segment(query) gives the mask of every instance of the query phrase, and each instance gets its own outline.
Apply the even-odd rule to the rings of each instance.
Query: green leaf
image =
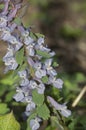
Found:
[[[35,89],[32,93],[33,101],[36,105],[40,105],[39,106],[43,104],[44,100],[44,95],[42,94],[38,94],[38,93]]]
[[[35,34],[36,33],[30,32],[30,37],[34,39],[35,41],[37,37]]]
[[[41,56],[45,58],[50,58],[52,56],[47,52],[45,52],[40,50],[36,50],[36,53]]]
[[[21,23],[21,19],[18,17],[14,19],[14,23],[16,23],[18,25],[22,24]]]
[[[42,38],[46,37],[44,35],[39,33],[35,33],[35,35],[39,38],[40,37],[44,37]]]
[[[11,113],[1,116],[0,117],[0,130],[20,130],[20,126],[18,122],[16,120],[12,112]]]
[[[54,67],[58,67],[60,65],[56,62],[54,62],[52,66]]]
[[[37,109],[38,116],[44,119],[45,120],[47,120],[50,116],[50,112],[46,104],[42,104],[44,105],[39,106]]]
[[[5,102],[9,102],[12,101],[13,97],[13,96],[15,93],[15,91],[11,91],[6,95],[5,100]]]
[[[61,125],[57,117],[56,116],[52,116],[51,119],[51,123],[52,127],[55,127],[59,130],[64,130],[63,126]]]
[[[0,114],[4,114],[8,112],[9,112],[10,109],[6,106],[8,105],[4,103],[0,103]],[[1,130],[1,129],[0,128],[0,130]]]
[[[16,52],[16,56],[15,57],[18,64],[21,65],[24,59],[24,48],[21,48],[20,50]]]
[[[48,77],[46,76],[45,75],[42,79],[43,84],[44,83],[47,83],[48,81]]]

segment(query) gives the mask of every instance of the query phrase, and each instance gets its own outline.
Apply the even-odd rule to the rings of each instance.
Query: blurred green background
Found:
[[[24,5],[23,8],[19,11],[18,15],[24,17],[22,17],[22,21],[25,27],[31,26],[32,27],[32,31],[36,33],[41,33],[45,35],[46,39],[45,40],[49,47],[56,52],[56,56],[55,58],[58,63],[59,63],[59,67],[57,69],[59,77],[63,78],[64,84],[64,85],[63,89],[61,93],[57,92],[54,89],[52,95],[53,95],[58,99],[62,101],[67,102],[69,108],[72,112],[72,116],[64,121],[63,123],[65,128],[65,130],[86,130],[86,88],[86,75],[86,0],[41,0],[29,0],[29,6],[26,6],[26,0],[23,1]],[[14,113],[15,114],[17,119],[21,122],[22,128],[22,130],[25,130],[26,126],[26,125],[22,119],[21,115],[24,110],[25,106],[21,104],[16,103],[12,98],[15,92],[15,89],[13,85],[13,80],[11,76],[11,73],[7,74],[4,74],[4,65],[2,61],[2,57],[5,55],[6,51],[6,44],[1,41],[0,44],[0,109],[4,107],[3,114],[8,112],[13,109]],[[40,129],[41,130],[64,130],[56,123],[55,125],[51,120],[51,123],[45,122],[44,123]],[[77,97],[83,90],[84,88],[84,94],[82,94],[82,97],[79,102],[77,102],[76,106],[72,106]],[[6,105],[7,103],[8,107]]]

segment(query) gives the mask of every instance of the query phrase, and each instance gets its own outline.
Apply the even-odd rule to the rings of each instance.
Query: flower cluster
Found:
[[[11,6],[10,0],[4,1],[5,4],[3,12],[0,15],[0,39],[4,41],[8,44],[7,52],[5,56],[4,55],[3,60],[5,63],[6,67],[5,72],[9,71],[10,70],[18,70],[19,83],[16,90],[16,93],[13,98],[18,102],[23,102],[27,104],[25,112],[26,115],[29,116],[36,110],[37,106],[37,104],[33,101],[33,97],[32,94],[35,89],[39,95],[43,95],[48,87],[46,86],[52,86],[58,89],[61,89],[63,85],[63,81],[59,78],[57,78],[57,73],[55,69],[55,64],[53,60],[53,56],[55,55],[55,52],[51,51],[44,42],[44,38],[45,37],[36,35],[36,37],[31,36],[31,32],[30,28],[26,29],[22,24],[18,25],[13,21],[16,16],[17,11],[21,6],[21,4]],[[60,112],[63,116],[68,117],[71,113],[70,111],[66,109],[66,105],[65,104],[61,105],[59,104],[53,99],[49,96],[47,98],[48,100],[55,109],[60,111]],[[30,120],[30,126],[32,130],[37,130],[40,126],[39,122],[42,120],[40,118],[37,114],[35,118]],[[21,58],[21,53],[22,55],[23,58]],[[9,9],[9,4],[11,7]],[[17,60],[21,60],[20,62]]]

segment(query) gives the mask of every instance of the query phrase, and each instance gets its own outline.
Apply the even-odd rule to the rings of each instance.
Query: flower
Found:
[[[28,55],[30,56],[34,56],[35,52],[34,47],[35,44],[33,43],[31,44],[26,47]]]
[[[30,126],[32,130],[37,130],[40,126],[39,122],[41,122],[41,119],[37,117],[35,119],[31,119],[30,122]]]
[[[7,17],[5,16],[6,17],[0,16],[0,28],[6,27],[7,23]]]
[[[56,79],[56,77],[52,77],[54,76],[50,77],[49,78],[49,84],[53,84],[53,86],[59,89],[61,89],[63,86],[63,82],[60,78]]]
[[[15,94],[13,97],[17,102],[19,102],[24,98],[24,94],[20,92],[20,93]]]
[[[38,78],[43,78],[41,77],[46,76],[46,70],[42,69],[42,63],[38,62],[37,61],[34,65],[35,71],[35,76]]]
[[[66,108],[68,107],[64,104],[62,104],[62,105],[56,102],[52,97],[48,96],[47,95],[47,99],[56,110],[60,110],[58,111],[65,117],[67,117],[71,115],[71,111]]]
[[[6,63],[5,64],[8,68],[8,70],[15,70],[18,66],[18,65],[14,57],[7,57],[2,60]]]
[[[50,66],[52,65],[52,59],[47,59],[45,62],[44,68],[47,70],[47,74],[49,74],[51,76],[56,76],[57,74],[56,70],[52,68],[54,67]]]

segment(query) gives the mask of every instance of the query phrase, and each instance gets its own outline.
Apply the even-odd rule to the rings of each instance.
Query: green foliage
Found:
[[[0,130],[20,130],[20,126],[18,122],[16,120],[12,112],[11,113],[4,115],[0,116]]]
[[[46,76],[42,77],[42,81],[43,83],[47,83],[48,82],[48,78],[49,77]]]
[[[16,52],[16,57],[15,57],[18,64],[21,65],[24,59],[24,48],[21,48],[20,50]]]
[[[59,130],[64,130],[63,126],[61,124],[56,116],[52,116],[51,118],[51,122],[52,124],[51,125],[53,129],[54,127],[58,129]]]
[[[44,51],[37,50],[36,53],[41,56],[45,58],[50,58],[51,56],[48,52],[44,52]]]
[[[44,95],[42,94],[38,94],[38,93],[35,89],[32,93],[33,100],[35,104],[39,106],[43,104],[44,100]]]
[[[53,67],[58,67],[59,64],[57,62],[53,62],[53,66],[52,64]]]
[[[44,119],[45,120],[47,120],[50,116],[50,112],[46,104],[44,104],[42,105],[37,108],[37,112],[38,116]]]
[[[68,39],[69,38],[77,38],[82,36],[83,32],[81,29],[72,27],[73,26],[66,24],[68,25],[65,25],[61,28],[60,33],[62,37],[63,35],[63,37]]]
[[[14,19],[14,23],[16,23],[18,25],[22,24],[21,23],[21,19],[18,17]]]
[[[9,112],[10,109],[6,106],[8,105],[4,103],[0,103],[0,115],[5,114],[8,112]]]

